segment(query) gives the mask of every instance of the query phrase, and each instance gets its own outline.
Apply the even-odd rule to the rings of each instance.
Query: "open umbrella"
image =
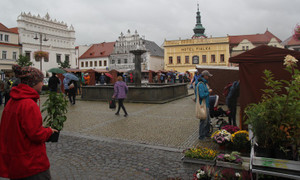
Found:
[[[79,78],[73,74],[71,73],[65,73],[62,75],[66,78],[71,79],[69,80],[79,81]]]
[[[105,73],[105,75],[111,78],[113,78],[113,76],[111,74],[107,73]]]
[[[58,74],[63,74],[67,72],[62,69],[58,68],[52,68],[47,71],[50,72]]]

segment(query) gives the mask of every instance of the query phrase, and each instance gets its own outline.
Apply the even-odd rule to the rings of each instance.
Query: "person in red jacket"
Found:
[[[0,177],[15,179],[20,179],[24,178],[29,179],[51,179],[49,168],[50,164],[46,152],[45,141],[57,130],[50,128],[46,128],[42,126],[42,117],[39,106],[36,104],[43,85],[43,74],[38,69],[31,67],[21,67],[17,65],[13,65],[13,70],[18,78],[20,78],[21,82],[18,86],[12,88],[10,94],[11,98],[3,110],[0,127]]]

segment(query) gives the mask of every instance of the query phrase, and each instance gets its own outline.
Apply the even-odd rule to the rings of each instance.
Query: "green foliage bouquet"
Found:
[[[299,69],[297,69],[297,64],[298,60],[291,55],[287,55],[284,60],[285,70],[289,72],[291,76],[290,80],[275,80],[272,72],[268,70],[264,70],[265,78],[265,84],[268,88],[264,90],[261,102],[249,105],[245,111],[248,120],[246,122],[250,125],[259,146],[265,148],[270,149],[279,147],[283,149],[291,145],[296,145],[296,147],[300,145],[300,78]]]

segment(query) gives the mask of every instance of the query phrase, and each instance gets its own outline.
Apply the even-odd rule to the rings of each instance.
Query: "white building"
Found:
[[[79,59],[81,55],[82,56],[92,45],[78,45],[80,46],[76,46],[75,49],[75,67],[79,69],[80,67]]]
[[[43,17],[39,15],[33,15],[29,12],[30,13],[22,13],[19,15],[17,20],[20,42],[22,45],[22,53],[29,57],[32,62],[34,67],[41,69],[45,73],[49,69],[55,67],[59,67],[58,63],[66,60],[70,61],[71,68],[76,68],[75,53],[75,33],[74,29],[72,25],[68,27],[66,23],[51,19],[48,13]],[[34,52],[40,50],[45,51],[49,53],[49,62],[41,61],[36,61],[34,58]],[[43,45],[40,47],[41,43]]]
[[[128,30],[126,36],[122,33],[121,33],[116,42],[114,50],[110,57],[110,60],[109,69],[114,69],[119,71],[133,70],[134,68],[134,55],[130,52],[131,50],[142,49],[146,50],[146,54],[145,52],[141,57],[142,57],[142,70],[150,70],[155,71],[162,70],[164,66],[164,53],[163,49],[158,46],[155,42],[143,39],[144,38],[140,37],[136,30],[134,34],[130,34],[130,30]]]

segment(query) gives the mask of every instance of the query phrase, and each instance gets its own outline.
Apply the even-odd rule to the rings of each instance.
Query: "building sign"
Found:
[[[199,64],[199,56],[193,56],[192,59],[192,64]]]
[[[181,48],[181,51],[183,52],[187,52],[202,51],[207,51],[211,50],[211,47],[207,46],[208,47],[189,47]]]

